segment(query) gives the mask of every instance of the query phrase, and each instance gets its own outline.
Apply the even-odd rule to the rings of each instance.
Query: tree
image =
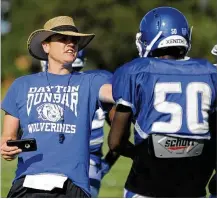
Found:
[[[10,19],[12,23],[12,31],[2,38],[2,74],[3,80],[10,75],[16,77],[29,72],[26,70],[19,70],[16,66],[15,59],[22,55],[28,55],[26,47],[26,42],[28,37],[32,31],[43,26],[44,22],[53,17],[59,15],[72,15],[79,29],[84,32],[94,32],[96,37],[87,48],[86,52],[89,65],[114,71],[117,67],[133,58],[139,56],[135,44],[135,34],[137,33],[140,21],[146,12],[151,9],[158,6],[172,6],[177,8],[185,14],[189,21],[194,26],[193,33],[192,48],[189,56],[207,58],[214,62],[214,58],[210,53],[212,46],[217,43],[216,38],[217,33],[216,24],[216,20],[217,16],[216,12],[217,2],[214,0],[209,0],[206,5],[206,9],[201,9],[200,1],[196,0],[154,0],[150,1],[138,0],[96,0],[92,1],[84,0],[54,0],[33,0],[29,1],[23,0],[12,0]]]

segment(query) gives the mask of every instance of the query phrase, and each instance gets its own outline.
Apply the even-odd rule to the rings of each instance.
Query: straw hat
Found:
[[[39,29],[31,33],[31,34],[28,39],[27,43],[27,47],[29,51],[30,54],[37,59],[42,60],[47,60],[48,58],[47,54],[44,51],[42,46],[42,42],[52,35],[57,34],[67,35],[71,36],[80,37],[78,44],[78,50],[82,49],[89,44],[90,41],[94,38],[95,34],[88,34],[80,33],[76,27],[72,18],[68,16],[59,16],[54,18],[53,18],[46,22],[43,29]]]

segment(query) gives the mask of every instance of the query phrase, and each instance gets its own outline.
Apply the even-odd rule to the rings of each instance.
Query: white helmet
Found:
[[[75,68],[83,68],[85,65],[85,59],[84,50],[80,50],[78,53],[77,57],[73,63],[72,62],[72,67]]]
[[[217,43],[213,48],[211,52],[212,54],[217,56]]]

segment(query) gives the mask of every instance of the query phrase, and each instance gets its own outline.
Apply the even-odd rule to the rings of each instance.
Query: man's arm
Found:
[[[102,160],[101,167],[102,174],[103,176],[108,173],[112,166],[113,166],[120,156],[120,153],[114,152],[116,151],[109,150],[107,154],[106,154],[104,159]],[[110,111],[106,114],[106,120],[109,125],[110,127],[113,121],[116,110],[116,106],[113,106]],[[134,149],[134,146],[129,140],[125,149],[126,151],[130,150],[131,152],[133,147]],[[122,149],[121,154],[121,155],[125,156],[125,153]],[[126,156],[129,157],[129,156],[130,155]],[[129,133],[130,135],[130,132]]]
[[[106,154],[104,159],[103,160],[103,161],[106,165],[107,163],[108,165],[107,171],[108,170],[112,167],[119,157],[120,155],[117,153],[110,150],[109,150],[107,154]],[[110,109],[110,111],[104,115],[106,116],[105,118],[109,126],[111,127],[112,122],[114,117],[116,108],[115,105]]]
[[[5,113],[3,125],[3,130],[1,142],[1,154],[4,159],[9,161],[15,159],[17,154],[18,154],[23,151],[17,147],[8,147],[6,143],[8,139],[9,140],[16,140],[17,138],[17,134],[19,127],[19,119],[7,113]]]
[[[106,84],[102,85],[99,91],[99,98],[101,102],[115,104],[115,102],[112,95],[112,85],[110,84]]]
[[[118,105],[116,109],[115,115],[113,120],[108,139],[108,143],[110,150],[117,153],[127,157],[133,158],[135,153],[135,148],[133,144],[128,141],[130,134],[130,129],[132,116],[132,112],[131,108],[126,106],[120,105]]]

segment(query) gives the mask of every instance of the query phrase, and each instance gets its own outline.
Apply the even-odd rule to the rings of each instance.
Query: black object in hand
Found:
[[[37,150],[37,146],[36,141],[34,138],[30,138],[28,139],[12,140],[8,140],[7,142],[7,146],[16,146],[20,149],[22,149],[22,152],[35,151]]]

